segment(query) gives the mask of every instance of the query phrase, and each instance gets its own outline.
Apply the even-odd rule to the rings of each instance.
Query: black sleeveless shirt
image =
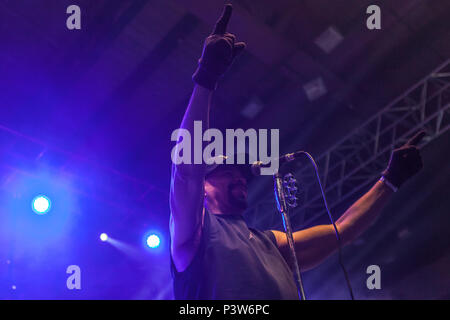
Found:
[[[173,279],[174,295],[175,299],[197,300],[248,300],[278,299],[298,300],[298,295],[292,272],[277,247],[275,237],[272,232],[268,230],[263,232],[248,227],[242,216],[238,215],[219,215],[211,214],[205,211],[204,223],[201,236],[201,240],[193,259],[188,267],[182,272],[177,272],[171,256],[171,271]]]

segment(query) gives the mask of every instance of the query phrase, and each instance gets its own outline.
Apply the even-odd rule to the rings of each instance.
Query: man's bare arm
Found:
[[[418,172],[423,166],[420,154],[417,145],[424,136],[426,132],[421,131],[400,148],[393,151],[387,168],[382,174],[385,179],[385,182],[379,181],[365,194],[358,200],[335,222],[341,239],[341,245],[347,244],[353,241],[365,231],[377,218],[385,205],[394,193],[394,189],[399,187],[408,179]],[[318,265],[338,248],[338,243],[333,224],[317,226],[293,233],[297,256],[301,270],[308,270]],[[278,247],[288,262],[289,260],[289,249],[285,233],[278,231],[272,231],[275,235]]]
[[[172,173],[170,191],[170,207],[171,211],[170,226],[172,238],[172,246],[177,248],[192,238],[199,226],[203,209],[204,187],[205,165],[203,164],[180,164],[172,166]],[[209,127],[209,114],[212,91],[196,84],[193,90],[188,106],[181,124],[180,128],[189,131],[193,137],[194,127],[194,121],[202,121],[203,127]],[[194,154],[192,149],[191,154]]]
[[[381,212],[383,207],[388,201],[393,193],[391,189],[382,182],[377,182],[371,189],[351,206],[335,223],[340,235],[342,245],[350,243],[366,230],[376,219]],[[322,262],[338,248],[338,243],[333,224],[316,226],[293,233],[294,241],[301,271],[309,270]],[[283,255],[288,260],[289,255],[288,246],[285,233],[278,231],[271,231],[275,234],[279,248]]]

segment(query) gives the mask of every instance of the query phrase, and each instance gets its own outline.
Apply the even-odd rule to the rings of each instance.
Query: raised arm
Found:
[[[426,132],[421,131],[400,148],[393,151],[388,167],[382,174],[383,177],[365,194],[352,205],[336,222],[336,226],[339,232],[342,245],[350,243],[363,233],[377,218],[386,204],[397,189],[408,179],[417,173],[423,166],[419,150],[416,146],[424,136]],[[333,225],[320,225],[293,233],[297,256],[299,261],[299,265],[303,271],[310,269],[318,265],[338,248],[338,243]],[[284,232],[276,231],[272,231],[275,235],[278,247],[287,261],[289,256],[287,240]]]
[[[201,121],[203,131],[209,127],[209,115],[212,93],[216,88],[218,80],[229,67],[234,59],[245,47],[245,43],[235,43],[235,36],[225,31],[231,16],[232,9],[231,5],[226,5],[222,14],[217,22],[211,35],[206,38],[198,67],[192,78],[196,84],[181,124],[179,140],[183,140],[182,133],[188,132],[192,138],[194,134],[194,121]],[[203,209],[205,166],[202,160],[201,164],[187,163],[175,163],[172,167],[170,194],[170,207],[171,211],[170,222],[170,227],[172,250],[175,264],[182,267],[187,265],[192,255],[196,238],[201,231],[201,226]],[[194,148],[190,145],[192,158],[194,154]],[[179,154],[175,148],[175,155]],[[183,146],[185,152],[186,145]]]
[[[171,242],[173,247],[179,247],[191,239],[200,224],[203,207],[205,164],[188,164],[182,163],[172,165],[171,183],[170,190],[170,209],[171,213],[170,220]],[[212,91],[199,85],[195,85],[186,111],[180,127],[190,133],[193,138],[194,126],[194,121],[201,121],[204,127],[209,126],[209,114]],[[193,148],[191,148],[191,156],[193,153]]]

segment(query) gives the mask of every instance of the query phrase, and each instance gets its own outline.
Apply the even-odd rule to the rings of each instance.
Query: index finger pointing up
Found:
[[[216,23],[212,34],[224,34],[226,31],[227,26],[229,22],[232,12],[232,5],[230,4],[226,4],[223,11],[222,15]]]
[[[408,141],[406,144],[406,145],[413,146],[417,146],[426,134],[426,131],[422,130],[421,130],[410,139]]]

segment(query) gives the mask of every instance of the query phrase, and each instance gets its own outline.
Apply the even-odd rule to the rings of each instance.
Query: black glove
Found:
[[[424,131],[420,131],[405,144],[401,147],[392,151],[390,158],[389,163],[386,169],[382,172],[382,176],[394,186],[398,188],[407,180],[422,169],[423,164],[419,149],[417,147],[418,144],[427,133]]]
[[[218,79],[222,76],[232,63],[234,58],[245,49],[246,45],[242,42],[235,43],[235,35],[225,32],[232,13],[232,4],[226,4],[222,15],[217,22],[211,35],[206,38],[203,49],[202,55],[199,61],[198,67],[192,77],[194,82],[202,86],[211,90],[215,90]]]

